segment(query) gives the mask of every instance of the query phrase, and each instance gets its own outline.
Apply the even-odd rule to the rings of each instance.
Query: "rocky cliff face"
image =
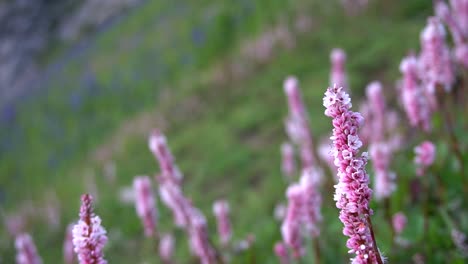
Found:
[[[79,39],[82,35],[91,33],[106,21],[118,15],[141,2],[143,0],[89,0],[85,1],[69,0],[12,0],[8,1],[0,1],[0,108],[19,95],[27,93],[33,83],[37,82],[41,75],[42,68],[37,61],[38,56],[49,49],[52,42],[70,44]]]

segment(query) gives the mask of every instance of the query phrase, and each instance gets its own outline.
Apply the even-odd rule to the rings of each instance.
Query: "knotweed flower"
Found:
[[[400,235],[405,227],[407,223],[407,219],[404,213],[403,212],[399,212],[395,214],[394,214],[392,218],[392,224],[396,235]]]
[[[229,204],[224,200],[218,200],[220,201],[216,201],[213,205],[213,212],[215,216],[217,221],[218,233],[220,237],[221,243],[226,246],[229,242],[231,238],[232,234],[231,223],[229,217]]]
[[[335,85],[333,88],[328,88],[323,99],[323,104],[326,108],[325,115],[333,118],[333,136],[331,137],[334,147],[333,151],[335,164],[338,168],[339,183],[335,186],[336,192],[334,198],[337,208],[341,209],[339,218],[344,224],[343,234],[349,237],[346,245],[350,250],[347,252],[357,254],[352,260],[351,263],[383,263],[373,237],[372,227],[370,217],[373,213],[369,206],[372,192],[369,186],[369,177],[365,170],[365,166],[368,158],[367,153],[359,154],[362,143],[358,135],[358,130],[362,125],[364,121],[362,116],[358,113],[350,110],[352,105],[350,97],[342,88]]]
[[[416,127],[420,127],[427,132],[431,130],[431,112],[429,103],[424,95],[424,92],[419,83],[418,70],[418,63],[416,57],[410,55],[402,60],[400,66],[400,70],[403,75],[402,90],[402,97],[403,105],[411,126]]]
[[[424,141],[419,145],[414,148],[415,156],[414,163],[416,164],[417,168],[417,176],[421,176],[425,173],[427,168],[431,165],[432,165],[435,159],[436,149],[435,145],[432,142],[428,141]]]
[[[459,26],[462,33],[465,38],[465,40],[468,40],[468,0],[450,0],[450,3],[454,19]]]
[[[283,174],[289,178],[290,178],[294,175],[295,171],[294,149],[293,145],[287,142],[281,145],[282,162],[282,166],[281,166]]]
[[[216,253],[209,240],[206,219],[202,213],[198,209],[192,208],[190,216],[191,220],[189,230],[189,237],[190,247],[193,253],[198,256],[202,264],[214,264],[218,263]]]
[[[302,98],[299,87],[298,80],[294,77],[288,77],[284,83],[284,90],[288,99],[289,111],[289,115],[286,121],[286,128],[288,135],[293,142],[298,145],[303,168],[309,167],[314,165],[315,159],[313,152],[313,146],[312,135],[309,127],[309,123],[306,110]]]
[[[457,45],[463,42],[463,33],[461,28],[449,7],[444,1],[439,1],[435,3],[435,12],[437,17],[447,25],[451,32],[454,43]]]
[[[176,226],[184,228],[188,227],[190,220],[190,212],[191,206],[190,202],[183,194],[179,186],[174,183],[170,182],[165,182],[160,185],[159,191],[162,202],[169,208],[170,208],[173,214],[174,220]]]
[[[389,197],[393,193],[396,188],[395,179],[396,177],[394,172],[390,171],[390,164],[392,152],[391,147],[387,143],[381,142],[379,143],[372,143],[369,149],[371,159],[375,174],[374,188],[376,200],[380,200]]]
[[[161,171],[161,179],[159,180],[166,181],[170,181],[175,183],[180,184],[181,180],[182,180],[183,176],[179,169],[176,165],[173,157],[167,144],[166,137],[161,133],[157,129],[149,136],[149,147],[151,151],[155,156],[158,160]]]
[[[345,52],[342,49],[336,48],[331,51],[330,58],[331,64],[330,81],[330,85],[334,85],[335,84],[342,87],[348,92],[349,88],[347,77],[345,70],[346,56]]]
[[[385,112],[386,108],[385,104],[385,100],[381,82],[375,81],[369,84],[366,88],[366,92],[367,98],[369,103],[370,111],[373,117],[371,122],[367,122],[369,128],[371,128],[370,138],[372,142],[382,141],[385,135]]]
[[[38,255],[36,247],[30,235],[26,233],[25,233],[18,235],[16,238],[15,245],[17,253],[16,258],[16,263],[19,264],[42,264],[42,260],[40,256]]]
[[[156,224],[157,212],[150,179],[148,176],[139,176],[134,178],[133,184],[135,196],[135,204],[137,213],[143,223],[145,236],[150,237],[155,235],[156,229]]]
[[[289,258],[287,246],[282,242],[277,242],[274,246],[274,252],[279,259],[281,264],[290,264],[291,262]]]
[[[73,241],[73,228],[74,224],[70,224],[67,226],[63,247],[64,263],[68,264],[72,264],[74,263],[75,255]]]
[[[302,221],[303,225],[308,232],[312,237],[317,237],[320,233],[319,224],[322,220],[322,216],[320,211],[322,200],[321,195],[318,188],[321,181],[323,172],[316,168],[308,168],[304,169],[302,175],[300,179],[300,185],[302,188],[302,204],[303,208],[302,217]]]
[[[160,241],[159,248],[159,254],[162,260],[166,262],[166,263],[170,263],[174,252],[174,248],[175,240],[172,234],[167,233],[162,236]]]
[[[452,229],[451,234],[452,239],[455,245],[462,255],[466,257],[467,255],[468,257],[468,240],[466,235],[460,231],[456,229]]]
[[[455,60],[461,65],[466,68],[468,68],[468,40],[467,43],[464,43],[455,47],[454,54]]]
[[[292,184],[294,185],[289,186],[286,193],[288,200],[288,205],[287,209],[286,216],[282,224],[281,229],[283,240],[287,246],[293,250],[293,254],[295,258],[300,257],[303,253],[302,241],[301,232],[301,219],[303,216],[303,189],[301,185],[297,184]]]
[[[92,197],[88,194],[84,194],[81,198],[80,218],[77,224],[73,228],[73,239],[74,249],[78,256],[79,264],[106,264],[107,262],[104,258],[103,249],[107,241],[106,231],[101,225],[101,221],[100,217],[94,214],[92,206]]]
[[[449,49],[445,42],[446,33],[443,26],[437,17],[430,17],[428,21],[427,25],[421,33],[421,52],[419,62],[420,70],[425,87],[434,100],[436,86],[442,86],[447,92],[451,90],[452,85],[455,80],[454,70]]]

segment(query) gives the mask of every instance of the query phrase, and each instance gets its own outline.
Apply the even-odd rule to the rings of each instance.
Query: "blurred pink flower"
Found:
[[[373,117],[371,122],[368,121],[364,127],[368,127],[371,131],[370,133],[370,138],[371,142],[376,142],[384,140],[385,132],[386,111],[385,100],[382,85],[379,81],[374,81],[369,84],[366,88],[366,92],[368,103],[369,109]]]
[[[158,160],[161,172],[160,180],[165,181],[170,181],[180,185],[182,180],[183,176],[179,169],[176,165],[173,157],[167,144],[166,137],[162,133],[155,129],[149,138],[149,148]]]
[[[317,237],[320,233],[320,229],[319,225],[322,220],[321,210],[322,198],[319,190],[319,186],[323,177],[323,172],[316,168],[307,168],[303,170],[299,183],[302,188],[302,204],[303,208],[302,217],[302,224],[307,232],[313,237]]]
[[[159,253],[162,260],[168,263],[170,263],[174,252],[174,248],[175,240],[172,234],[167,233],[162,236],[160,241],[159,248]]]
[[[157,209],[156,210],[155,198],[153,195],[150,178],[147,176],[139,176],[135,177],[133,182],[135,197],[135,204],[137,213],[143,223],[145,236],[150,237],[155,235],[156,231]]]
[[[106,231],[102,226],[100,217],[94,214],[92,206],[92,197],[88,194],[84,194],[81,198],[80,218],[77,224],[73,228],[73,242],[75,251],[78,256],[79,264],[106,264],[107,262],[104,258],[103,249],[107,241]]]
[[[215,216],[217,221],[218,233],[219,234],[221,243],[226,246],[229,242],[231,238],[232,234],[231,223],[229,217],[230,210],[228,202],[224,200],[217,200],[213,205],[213,212]]]
[[[420,127],[427,132],[431,130],[431,112],[429,103],[420,84],[418,74],[418,61],[412,54],[401,61],[400,70],[403,75],[402,89],[401,93],[402,97],[403,106],[409,120],[411,126],[416,127]]]
[[[460,231],[456,229],[452,229],[451,234],[452,239],[455,245],[462,255],[466,257],[468,256],[468,240],[466,235]]]
[[[42,260],[40,256],[38,255],[36,247],[30,235],[26,233],[22,233],[24,234],[19,234],[16,238],[15,245],[17,253],[16,258],[16,263],[19,264],[42,264]]]
[[[468,68],[468,40],[467,42],[459,45],[455,47],[454,54],[455,60],[461,65],[466,68]]]
[[[399,212],[395,214],[394,214],[392,218],[392,222],[393,228],[396,234],[396,235],[400,235],[405,227],[407,223],[407,219],[404,213],[403,212]]]
[[[394,172],[390,171],[390,163],[393,152],[391,148],[388,143],[384,142],[377,143],[372,143],[369,148],[369,151],[373,166],[375,175],[374,186],[374,190],[376,199],[379,200],[389,197],[395,190],[396,186],[395,182],[396,176]]]
[[[190,227],[188,230],[190,246],[191,249],[194,254],[199,257],[201,264],[215,264],[219,263],[216,256],[216,252],[209,241],[206,219],[202,213],[198,209],[192,208],[190,215]]]
[[[421,51],[419,61],[419,65],[422,79],[426,90],[434,101],[435,94],[435,88],[439,85],[443,87],[447,92],[450,91],[455,80],[454,68],[452,62],[450,52],[445,41],[446,33],[443,26],[438,18],[434,17],[430,17],[428,20],[427,25],[421,33]]]
[[[343,87],[343,89],[347,91],[349,90],[349,86],[345,69],[346,58],[346,54],[342,49],[336,48],[331,51],[330,58],[331,64],[330,81],[330,85],[335,85]]]
[[[351,100],[349,96],[342,88],[336,86],[328,88],[323,99],[323,104],[326,108],[325,115],[333,118],[333,135],[330,140],[333,140],[335,164],[338,168],[339,183],[335,186],[336,192],[334,198],[336,205],[340,210],[340,214],[339,218],[344,224],[343,234],[349,237],[346,244],[349,249],[348,253],[355,253],[356,255],[351,262],[354,263],[383,263],[372,235],[372,227],[370,221],[370,215],[372,215],[372,211],[369,206],[372,191],[369,187],[369,177],[365,169],[368,158],[367,152],[359,156],[359,150],[362,144],[357,133],[364,121],[360,113],[351,111]]]
[[[190,220],[190,213],[189,211],[191,207],[190,201],[184,196],[179,186],[171,182],[161,183],[159,189],[159,193],[162,201],[167,207],[171,209],[174,219],[176,226],[184,228],[189,226]]]
[[[300,156],[302,164],[302,168],[313,166],[316,160],[313,151],[313,143],[312,136],[309,125],[308,115],[304,105],[297,78],[290,76],[284,82],[284,90],[287,97],[289,109],[289,115],[286,121],[286,130],[288,135],[292,142],[296,144],[299,148]]]
[[[416,164],[417,168],[417,176],[421,176],[425,173],[427,168],[435,162],[436,149],[435,145],[432,142],[428,141],[424,141],[419,145],[414,148],[415,155],[414,162]]]
[[[289,186],[287,190],[286,195],[288,199],[288,203],[286,216],[282,224],[281,229],[283,240],[287,246],[293,250],[293,254],[295,258],[300,257],[303,253],[303,249],[300,224],[303,210],[303,189],[301,185],[297,184],[294,184]]]
[[[279,258],[281,264],[290,264],[291,262],[289,258],[288,251],[288,250],[286,246],[283,242],[277,242],[274,246],[274,251],[275,255]]]
[[[69,224],[66,230],[65,237],[63,245],[63,249],[64,263],[69,264],[73,264],[75,259],[75,255],[73,241],[73,228],[74,224]]]
[[[284,175],[289,178],[293,177],[294,174],[296,169],[295,166],[294,149],[293,145],[287,142],[286,142],[281,145],[282,164],[281,168]]]

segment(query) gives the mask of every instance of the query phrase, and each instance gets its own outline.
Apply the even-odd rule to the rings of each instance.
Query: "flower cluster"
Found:
[[[292,144],[286,142],[281,145],[281,151],[282,161],[281,168],[283,173],[286,177],[290,178],[294,175],[295,171],[295,169],[294,148]]]
[[[180,185],[182,180],[183,176],[179,169],[176,165],[172,154],[167,144],[166,138],[162,133],[156,130],[150,135],[148,144],[150,150],[158,160],[161,170],[160,181],[168,181],[176,183]]]
[[[150,179],[148,176],[140,176],[135,178],[133,184],[135,196],[135,203],[137,214],[141,219],[143,223],[145,235],[149,237],[154,235],[156,231],[156,224],[157,212]]]
[[[394,231],[397,234],[395,235],[400,235],[404,229],[407,223],[407,219],[404,213],[403,212],[399,212],[395,214],[394,214],[392,218],[392,224]]]
[[[419,145],[414,148],[415,156],[414,163],[416,164],[417,168],[417,176],[422,176],[430,165],[432,165],[435,159],[436,149],[435,145],[432,142],[428,141],[424,141]]]
[[[73,241],[75,253],[77,253],[78,259],[80,264],[106,264],[107,262],[104,258],[103,249],[107,241],[106,231],[102,226],[100,217],[94,214],[92,206],[92,197],[88,194],[84,194],[81,198],[80,218],[77,224],[73,228]]]
[[[410,55],[402,60],[400,66],[400,70],[403,75],[403,78],[401,88],[402,100],[403,106],[411,126],[420,128],[427,132],[431,130],[431,118],[432,116],[429,103],[425,95],[424,90],[419,81],[418,64],[417,57]]]
[[[202,212],[193,206],[190,200],[185,197],[181,188],[181,183],[182,175],[175,163],[165,139],[164,135],[159,132],[155,132],[150,136],[149,143],[150,150],[155,154],[160,166],[161,171],[159,191],[162,202],[172,211],[175,224],[185,230],[189,237],[190,246],[191,252],[197,256],[202,264],[211,264],[218,263],[218,254],[209,240],[207,229],[207,224],[206,219]]]
[[[346,73],[345,68],[346,58],[346,54],[342,49],[336,48],[331,51],[330,58],[331,64],[330,81],[330,85],[334,85],[335,84],[342,87],[346,90],[349,90],[349,87]]]
[[[455,44],[454,53],[454,57],[457,62],[464,66],[468,68],[468,0],[450,0],[450,8],[446,3],[442,1],[438,1],[435,6],[435,12],[438,18],[442,20],[447,26],[450,30],[454,44]]]
[[[217,222],[218,232],[220,237],[221,243],[226,246],[229,242],[231,238],[232,234],[231,223],[229,217],[229,212],[230,210],[228,202],[224,200],[217,200],[213,205],[213,212],[216,218]]]
[[[388,197],[395,191],[396,187],[395,180],[397,175],[392,171],[390,171],[390,164],[392,152],[391,148],[388,144],[384,142],[374,143],[370,145],[369,151],[373,166],[375,175],[374,186],[375,196],[377,200],[380,200]]]
[[[73,264],[74,262],[75,257],[73,241],[73,228],[74,224],[69,224],[66,230],[64,242],[63,247],[64,263],[69,264]]]
[[[174,237],[171,234],[167,233],[169,234],[164,234],[161,238],[159,246],[159,254],[162,260],[166,262],[166,263],[170,263],[174,252],[174,247],[175,241]]]
[[[350,110],[352,105],[350,97],[342,88],[335,86],[327,89],[323,100],[323,104],[326,108],[325,115],[333,118],[333,135],[331,138],[334,146],[333,153],[338,171],[339,183],[335,185],[336,191],[334,198],[337,208],[341,209],[339,218],[344,225],[343,234],[349,237],[346,244],[349,249],[349,253],[354,253],[357,255],[352,259],[352,263],[383,263],[373,237],[370,219],[372,212],[369,206],[372,192],[369,186],[369,177],[365,170],[365,166],[367,162],[367,152],[359,157],[358,153],[362,143],[358,135],[358,129],[364,122],[363,117],[358,113]]]
[[[283,238],[286,245],[292,249],[295,257],[301,256],[303,251],[302,244],[304,232],[312,237],[316,237],[320,234],[319,224],[322,220],[322,216],[320,211],[321,203],[321,196],[318,190],[318,187],[322,177],[322,172],[317,169],[308,168],[303,170],[299,183],[294,183],[288,187],[286,194],[288,201],[288,205],[286,211],[286,215],[283,221],[281,229]]]
[[[306,110],[304,105],[299,87],[298,80],[294,77],[288,77],[284,83],[284,90],[288,100],[289,111],[289,115],[286,121],[286,130],[289,137],[299,148],[302,167],[305,168],[313,166],[315,162],[315,157],[313,151],[313,142]]]
[[[446,33],[444,28],[439,19],[435,17],[430,17],[428,21],[427,25],[421,33],[420,39],[421,43],[421,51],[419,61],[419,65],[423,82],[433,101],[435,101],[435,90],[437,86],[443,87],[446,91],[450,91],[453,83],[455,80],[455,75],[452,61],[450,51],[445,41]]]
[[[30,235],[26,233],[24,233],[17,236],[16,235],[15,245],[17,253],[16,258],[16,263],[19,264],[42,264],[42,260],[40,256],[39,256],[37,252],[36,247]]]

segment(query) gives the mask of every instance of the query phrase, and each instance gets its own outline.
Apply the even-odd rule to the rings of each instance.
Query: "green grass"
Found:
[[[256,242],[253,249],[233,259],[233,263],[278,263],[272,252],[273,243],[280,239],[279,224],[272,217],[274,206],[283,199],[287,184],[281,178],[279,147],[286,137],[283,131],[283,121],[287,111],[281,83],[287,75],[293,74],[299,77],[311,121],[311,128],[316,138],[329,134],[331,123],[323,114],[322,97],[328,82],[330,49],[342,46],[348,53],[348,70],[356,107],[366,84],[377,78],[385,83],[389,94],[394,93],[392,86],[398,77],[398,64],[407,51],[418,47],[418,36],[431,7],[424,1],[377,3],[363,16],[347,17],[334,5],[309,4],[298,1],[291,2],[254,0],[255,11],[246,16],[241,2],[223,4],[206,1],[184,3],[182,9],[168,1],[150,1],[99,37],[89,51],[66,66],[61,74],[52,79],[47,93],[27,100],[21,107],[17,121],[20,127],[17,132],[26,139],[2,157],[0,165],[0,182],[7,187],[5,208],[10,211],[27,199],[41,200],[45,191],[54,188],[62,203],[63,225],[76,219],[79,205],[79,195],[85,191],[86,174],[94,172],[99,193],[96,209],[109,233],[110,241],[105,253],[110,263],[140,263],[154,259],[151,241],[144,241],[140,223],[132,206],[118,203],[118,193],[121,187],[130,185],[135,175],[154,175],[158,170],[157,164],[147,148],[147,132],[131,125],[142,116],[143,127],[162,126],[178,163],[185,176],[184,191],[207,216],[212,236],[216,240],[214,219],[211,215],[211,203],[217,198],[227,198],[231,204],[235,240],[243,239],[250,233],[255,234]],[[292,18],[298,9],[310,14],[315,22],[313,31],[299,38],[293,50],[276,50],[271,63],[255,67],[248,77],[220,85],[209,82],[215,68],[238,57],[242,39],[260,34],[281,18]],[[403,236],[417,242],[421,237],[421,213],[419,207],[409,204],[407,184],[411,176],[411,153],[406,151],[397,156],[402,186],[392,198],[392,211],[403,210],[408,213],[409,225]],[[341,263],[348,258],[332,195],[324,196],[323,255],[324,263]],[[45,263],[55,263],[61,259],[62,232],[50,232],[40,220],[30,227]],[[407,262],[421,248],[412,248],[401,252],[391,249],[390,235],[379,204],[374,204],[377,235],[380,247],[392,257],[391,263]],[[435,217],[430,234],[431,244],[440,248],[433,253],[433,264],[446,258],[460,264],[447,234],[447,229],[440,217]],[[177,261],[189,264],[187,243],[183,232],[177,231]],[[102,172],[106,160],[116,163],[116,183],[107,183]],[[171,214],[160,204],[161,230],[173,230]],[[194,28],[204,29],[205,45],[196,46],[191,38]],[[83,104],[75,109],[69,107],[70,96],[73,92],[82,96]],[[13,262],[13,250],[11,242],[4,247],[6,263]],[[96,158],[95,149],[112,149],[102,160]],[[446,182],[457,194],[457,176]],[[444,162],[437,165],[438,173],[447,169]],[[2,130],[2,134],[13,138],[12,132]],[[61,161],[51,167],[51,157]],[[119,133],[125,129],[136,132]],[[466,211],[461,218],[467,220]],[[1,230],[2,239],[8,241]],[[61,128],[54,132],[54,125]],[[183,63],[186,59],[194,63]]]

